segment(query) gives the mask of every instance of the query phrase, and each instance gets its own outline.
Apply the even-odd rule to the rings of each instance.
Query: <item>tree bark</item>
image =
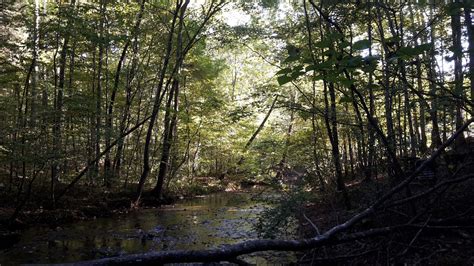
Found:
[[[172,83],[167,104],[165,113],[163,139],[163,143],[156,187],[153,189],[153,193],[156,198],[160,198],[164,182],[168,174],[169,170],[171,146],[172,146],[174,133],[177,126],[177,118],[179,99],[181,66],[184,60],[183,53],[183,34],[185,13],[190,0],[185,0],[179,11],[179,22],[177,32],[176,53],[175,72],[174,70],[175,75],[172,79]],[[171,110],[171,106],[173,106],[173,110]]]
[[[465,21],[467,29],[468,38],[469,64],[469,74],[468,74],[470,82],[470,88],[471,102],[473,102],[474,104],[474,25],[472,21],[472,10],[470,6],[469,5],[470,1],[469,3],[468,1],[464,8],[465,17]],[[474,117],[474,108],[471,108],[471,117]]]
[[[463,92],[463,80],[462,57],[463,53],[462,49],[461,40],[462,34],[461,32],[460,9],[456,10],[458,11],[451,15],[451,22],[453,47],[454,67],[454,81],[455,85],[454,88],[454,92],[457,97],[455,100],[455,123],[456,129],[460,128],[463,123],[463,119],[462,108],[463,102],[462,98],[464,93]],[[464,135],[460,135],[456,140],[455,145],[455,149],[459,149],[463,147],[465,143]],[[455,3],[459,3],[459,1],[455,1]]]
[[[137,14],[135,24],[132,30],[131,35],[123,47],[121,55],[119,59],[115,73],[114,82],[107,111],[106,122],[105,128],[106,128],[105,138],[105,142],[106,146],[109,146],[113,132],[113,113],[115,100],[119,85],[120,81],[121,70],[124,63],[129,46],[130,46],[138,33],[143,15],[146,0],[142,0],[140,5],[140,9]],[[111,171],[110,153],[107,153],[104,162],[104,177],[106,180],[106,186],[110,188],[112,179],[116,178],[115,171]]]
[[[331,142],[333,158],[335,167],[335,171],[336,179],[337,190],[342,193],[343,200],[346,208],[351,209],[351,203],[347,191],[343,178],[342,167],[340,159],[339,144],[339,140],[337,124],[336,101],[334,83],[328,83],[328,89],[330,97],[330,113],[329,111],[330,117],[332,130],[332,142]]]
[[[168,36],[165,54],[163,64],[161,68],[160,73],[158,84],[156,88],[155,96],[151,118],[149,123],[144,146],[143,165],[143,170],[140,178],[135,201],[135,205],[139,205],[139,203],[141,196],[145,183],[150,171],[150,166],[149,161],[150,157],[149,153],[152,135],[158,113],[161,103],[161,96],[165,78],[171,56],[171,54],[173,47],[173,37],[175,30],[176,23],[179,13],[181,7],[182,1],[176,1],[175,9],[174,9],[172,21],[170,26],[170,30]]]
[[[431,81],[429,86],[430,88],[430,93],[432,98],[430,114],[432,123],[431,140],[431,145],[433,149],[441,145],[441,141],[439,128],[438,115],[438,99],[436,87],[434,83],[436,75],[435,64],[436,60],[435,55],[435,30],[434,25],[430,25],[430,35],[431,43],[433,44],[430,50],[429,55],[429,61],[431,61],[427,64],[428,70],[428,76]],[[431,5],[430,12],[430,18],[434,17],[433,16],[433,8]]]
[[[65,83],[66,62],[67,60],[68,48],[70,36],[69,32],[66,32],[64,38],[63,44],[60,55],[59,77],[55,106],[54,122],[52,132],[53,130],[53,140],[54,154],[55,154],[52,166],[51,167],[51,198],[54,206],[55,202],[55,184],[57,181],[61,172],[60,165],[61,165],[60,160],[62,156],[62,131],[63,109],[63,98]],[[75,4],[74,0],[70,3],[69,7],[71,11]],[[66,25],[71,26],[72,21],[69,18]]]

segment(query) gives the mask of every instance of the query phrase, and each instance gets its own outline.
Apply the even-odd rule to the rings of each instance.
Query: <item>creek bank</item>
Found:
[[[474,261],[474,226],[474,199],[471,194],[474,189],[474,180],[467,180],[460,186],[453,186],[449,190],[433,195],[427,199],[420,198],[413,205],[417,211],[420,226],[410,230],[399,229],[390,233],[340,244],[321,249],[315,249],[304,253],[299,259],[300,263],[307,264],[340,265],[353,264],[371,265],[386,264],[397,264],[422,265],[426,264],[449,265],[472,265]],[[358,207],[348,210],[332,203],[336,201],[335,196],[328,194],[304,206],[298,219],[301,232],[306,237],[314,237],[318,232],[323,233],[340,223],[349,219],[362,210],[371,202],[373,202],[388,185],[385,180],[368,182],[360,182],[352,186],[348,186],[348,191],[353,204]],[[406,224],[414,217],[407,215],[411,212],[410,206],[403,205],[384,212],[380,212],[368,217],[351,228],[347,233],[361,232],[374,229]],[[465,171],[472,173],[472,168]],[[413,190],[413,194],[421,192]]]

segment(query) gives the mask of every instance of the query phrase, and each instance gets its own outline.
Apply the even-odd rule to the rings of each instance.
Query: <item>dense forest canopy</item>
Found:
[[[394,187],[411,174],[418,158],[427,158],[446,143],[451,135],[461,128],[447,154],[469,154],[474,143],[469,127],[474,111],[474,27],[471,1],[367,1],[229,1],[219,0],[47,1],[1,1],[0,33],[0,179],[2,192],[9,197],[4,204],[16,210],[8,218],[9,223],[15,221],[23,211],[36,203],[52,208],[60,207],[78,187],[91,187],[99,193],[126,192],[132,207],[140,207],[143,197],[151,197],[159,201],[194,190],[231,183],[271,184],[285,191],[292,188],[321,195],[332,195],[337,203],[348,209],[359,208],[359,202],[351,197],[348,187],[360,181],[385,183],[384,189]],[[457,168],[448,162],[438,176],[453,174]]]

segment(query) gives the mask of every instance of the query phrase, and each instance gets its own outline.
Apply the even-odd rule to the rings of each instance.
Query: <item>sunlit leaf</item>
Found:
[[[371,44],[369,40],[363,39],[365,40],[361,40],[354,43],[352,47],[355,50],[363,50],[369,48],[370,48]]]
[[[294,80],[294,78],[289,76],[284,75],[282,76],[278,76],[277,79],[278,83],[280,86],[290,82]]]

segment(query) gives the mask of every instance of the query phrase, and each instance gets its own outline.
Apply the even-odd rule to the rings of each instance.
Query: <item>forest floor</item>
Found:
[[[352,265],[366,264],[371,265],[402,263],[412,265],[426,264],[447,265],[474,265],[474,198],[471,193],[474,189],[474,180],[468,179],[467,181],[451,186],[425,198],[421,198],[408,204],[393,208],[387,208],[364,220],[349,232],[359,232],[377,228],[407,224],[416,221],[418,227],[408,228],[401,228],[385,235],[353,241],[346,243],[309,251],[304,256],[300,258],[302,262],[311,264]],[[361,206],[347,211],[337,202],[341,200],[336,197],[327,195],[321,196],[319,201],[307,205],[304,209],[305,216],[299,218],[303,234],[307,237],[315,237],[317,229],[321,233],[351,218],[377,199],[387,190],[388,182],[379,179],[371,182],[361,182],[347,187],[353,206]],[[415,195],[432,187],[417,184],[410,187]],[[470,167],[464,170],[464,174],[474,174],[474,167]],[[406,195],[402,193],[398,198],[402,198]]]

